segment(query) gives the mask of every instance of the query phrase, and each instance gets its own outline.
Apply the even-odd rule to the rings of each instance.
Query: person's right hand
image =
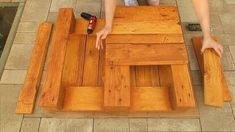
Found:
[[[99,49],[103,49],[103,41],[107,36],[107,35],[111,33],[111,27],[107,26],[105,26],[102,30],[96,33],[97,36],[96,41],[96,47],[99,51]]]

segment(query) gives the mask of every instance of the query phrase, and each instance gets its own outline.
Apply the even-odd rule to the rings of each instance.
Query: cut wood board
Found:
[[[157,45],[153,45],[147,44],[148,45],[141,44],[143,45],[137,44],[107,44],[106,47],[106,64],[119,65],[160,65],[181,64],[187,64],[188,62],[188,58],[186,49],[184,44],[180,44],[162,45],[161,44]]]
[[[137,34],[135,35],[108,35],[108,37],[106,39],[106,44],[122,44],[122,43],[126,44],[128,42],[130,44],[180,44],[184,43],[183,35],[181,34],[174,34],[170,35],[168,34],[160,35],[154,34],[156,35],[141,35]]]
[[[52,28],[52,24],[50,23],[45,22],[41,24],[40,23],[36,38],[35,45],[33,50],[31,59],[27,74],[25,79],[23,87],[21,89],[18,100],[16,108],[16,113],[21,114],[29,114],[33,113],[33,111],[35,103],[37,93],[41,78],[44,65],[46,56],[47,54],[48,46],[50,35]]]
[[[204,98],[205,104],[209,105],[214,106],[222,107],[224,101],[231,101],[232,99],[231,94],[229,90],[228,85],[225,78],[221,65],[220,59],[218,55],[216,54],[214,50],[210,49],[207,49],[203,54],[202,56],[201,52],[202,42],[202,37],[194,37],[192,40],[194,49],[198,62],[201,72],[204,76]],[[218,38],[216,38],[214,39],[218,41]]]
[[[84,63],[85,49],[87,36],[85,35],[69,35],[69,38],[67,44],[65,60],[63,70],[62,80],[61,81],[63,89],[67,87],[76,86],[82,86],[83,76]]]
[[[115,9],[114,19],[121,20],[130,21],[157,21],[155,22],[161,21],[165,21],[170,20],[176,22],[174,23],[178,23],[179,21],[179,16],[178,11],[176,6],[117,6],[116,11]]]
[[[169,88],[157,87],[135,87],[137,88],[132,88],[132,92],[131,103],[130,111],[135,112],[149,112],[154,111],[163,112],[172,111],[169,94],[168,89]]]
[[[175,107],[175,109],[180,108],[193,108],[196,106],[194,94],[192,86],[191,78],[189,73],[188,66],[189,65],[171,65],[172,76],[173,84],[173,91],[175,92],[171,92],[175,95],[174,96],[172,96],[176,98],[172,99],[173,107]]]
[[[66,90],[65,94],[64,105],[62,111],[67,112],[65,111],[70,112],[93,111],[102,111],[103,109],[103,88],[99,87],[67,87]]]
[[[104,106],[106,109],[113,110],[127,110],[130,106],[130,70],[129,66],[105,66],[105,70],[104,95]]]
[[[156,34],[165,35],[172,35],[174,36],[178,34],[182,34],[181,24],[180,26],[180,24],[170,20],[166,21],[160,21],[156,22],[148,21],[129,21],[129,22],[125,20],[116,20],[114,19],[113,23],[112,32],[109,34],[112,35],[122,35],[120,34],[129,35],[129,34],[136,35],[142,34],[145,35],[152,35]],[[76,34],[87,34],[87,29],[88,21],[83,19],[80,19],[80,18],[76,20],[76,25],[75,30]],[[100,31],[105,24],[105,20],[103,19],[98,19],[97,24],[98,28],[97,26],[94,31],[91,35],[96,35],[97,32]],[[144,24],[146,28],[142,28],[143,26]]]
[[[97,86],[98,84],[98,77],[99,71],[98,73],[99,67],[99,50],[96,49],[95,45],[96,37],[94,36],[89,36],[87,37],[86,48],[85,59],[84,68],[83,77],[83,81],[82,85],[85,86]]]
[[[69,38],[69,34],[72,33],[75,25],[75,20],[73,12],[74,11],[70,8],[63,8],[59,10],[59,12],[58,17],[56,22],[55,31],[53,36],[51,53],[49,61],[47,73],[45,82],[43,86],[42,94],[40,104],[41,107],[53,110],[57,110],[61,108],[62,108],[63,101],[64,95],[64,90],[62,86],[61,88],[61,81],[63,70],[65,59],[66,54],[67,42]]]

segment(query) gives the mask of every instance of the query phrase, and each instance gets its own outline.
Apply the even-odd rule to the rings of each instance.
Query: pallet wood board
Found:
[[[43,87],[41,99],[40,104],[41,107],[46,108],[52,109],[56,110],[62,107],[62,104],[64,96],[64,91],[62,87],[61,86],[61,81],[63,68],[65,60],[66,50],[66,46],[69,36],[69,34],[73,32],[75,21],[73,10],[71,9],[61,8],[59,11],[58,17],[56,22],[55,31],[53,36],[52,45],[52,49],[49,61],[48,68],[48,69],[45,82]]]
[[[151,44],[146,45],[142,44],[143,45],[137,44],[110,44],[106,45],[106,64],[121,65],[159,65],[180,64],[186,64],[188,63],[188,59],[187,52],[185,46],[186,45],[181,44],[161,45],[162,44],[156,45],[149,45]]]
[[[154,111],[163,112],[172,111],[169,94],[168,88],[158,87],[137,87],[132,89],[132,93],[131,106],[130,111],[137,112],[149,112]]]
[[[39,24],[39,27],[36,38],[35,45],[33,50],[31,59],[27,74],[25,79],[23,87],[21,89],[16,108],[16,113],[21,114],[29,114],[33,113],[33,111],[35,103],[37,93],[41,78],[47,52],[49,43],[50,36],[52,28],[52,24],[47,22],[46,22]]]
[[[204,54],[202,56],[201,52],[202,42],[202,37],[194,37],[192,40],[194,49],[198,62],[200,69],[202,74],[204,74],[204,94],[205,104],[209,105],[214,106],[222,107],[224,101],[231,101],[232,99],[231,94],[222,69],[220,59],[218,55],[211,49],[206,50]],[[216,41],[218,41],[218,38],[215,38]]]
[[[61,84],[63,88],[63,89],[70,86],[82,86],[83,76],[84,63],[85,55],[85,49],[87,36],[85,35],[69,35],[68,43],[67,43],[65,59],[62,76]]]
[[[124,6],[118,6],[115,11],[114,18],[120,20],[120,19],[123,20],[130,21],[128,20],[135,21],[160,21],[165,20],[163,21],[169,20],[173,21],[176,23],[180,22],[179,21],[179,16],[177,8],[174,6],[141,6],[141,10],[138,6],[128,6],[130,7]]]
[[[113,22],[112,33],[111,31],[110,35],[119,35],[126,34],[126,35],[130,34],[137,35],[141,34],[148,35],[160,34],[165,35],[171,35],[182,34],[181,25],[177,24],[179,23],[174,23],[174,21],[160,21],[156,22],[148,21],[136,21],[128,22],[125,20],[114,20]],[[87,30],[86,28],[89,22],[83,19],[77,19],[76,22],[75,32],[78,34],[87,34]],[[102,29],[102,28],[105,24],[105,20],[103,19],[99,19],[97,22],[97,26],[101,28],[98,28],[96,27],[93,33],[93,35]],[[144,24],[146,28],[142,28],[142,27]]]
[[[129,108],[130,106],[130,93],[131,95],[130,86],[130,68],[127,66],[105,66],[105,71],[104,92],[104,107],[111,110],[124,110]]]
[[[64,105],[62,111],[66,112],[74,112],[95,111],[102,111],[103,109],[103,88],[99,87],[67,87],[66,90],[65,94]]]
[[[180,44],[184,43],[183,36],[182,34],[176,34],[168,35],[170,34],[160,35],[156,35],[158,34],[152,35],[141,35],[138,34],[134,35],[109,35],[106,39],[106,44],[119,44],[128,42],[130,44],[147,44],[145,43],[152,44]]]
[[[172,76],[173,84],[173,90],[175,95],[174,96],[175,98],[173,99],[174,101],[173,107],[180,108],[190,107],[193,108],[196,106],[195,101],[194,93],[193,91],[192,84],[190,76],[188,69],[188,65],[171,65]]]

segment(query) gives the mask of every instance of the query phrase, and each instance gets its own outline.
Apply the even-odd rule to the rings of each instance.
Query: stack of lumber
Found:
[[[194,37],[192,40],[193,45],[194,49],[198,62],[201,72],[204,78],[204,103],[207,105],[219,107],[222,107],[224,103],[224,101],[231,101],[232,99],[232,97],[228,87],[221,64],[221,62],[220,58],[216,52],[212,49],[206,49],[206,51],[202,54],[201,55],[201,51],[203,40],[203,38],[201,37]],[[218,40],[218,38],[214,38],[217,42]]]
[[[46,78],[43,87],[40,102],[40,106],[45,109],[52,111],[77,112],[86,111],[99,112],[110,111],[139,112],[172,112],[195,108],[195,100],[188,65],[188,57],[179,20],[178,11],[176,7],[153,7],[149,6],[137,7],[123,7],[121,6],[116,8],[113,24],[112,32],[105,41],[105,46],[104,50],[98,50],[95,48],[96,32],[103,28],[105,22],[103,19],[99,19],[95,30],[93,34],[87,35],[87,30],[88,21],[81,19],[75,19],[72,9],[66,8],[60,9],[53,35]]]

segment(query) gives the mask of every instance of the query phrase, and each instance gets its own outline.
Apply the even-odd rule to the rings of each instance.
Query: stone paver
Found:
[[[40,125],[39,132],[79,132],[92,132],[93,120],[94,119],[65,119],[47,118],[42,118],[41,121]]]
[[[5,67],[5,69],[23,69],[27,70],[28,66],[29,65],[32,52],[32,50],[34,46],[34,45],[21,44],[19,45],[13,45]]]
[[[130,119],[130,132],[147,132],[147,119],[143,118],[145,119],[141,119],[135,118],[134,119]]]
[[[228,46],[223,46],[224,48],[224,52],[222,58],[222,65],[224,70],[231,70],[229,71],[235,70],[235,64],[234,64],[232,56],[230,50]]]
[[[235,71],[225,71],[224,74],[225,72],[225,76],[227,81],[229,85],[235,85]]]
[[[19,132],[37,132],[39,129],[40,120],[42,119],[39,118],[24,118],[22,122],[21,131]]]
[[[24,115],[19,115],[15,114],[15,108],[18,97],[18,93],[21,86],[22,85],[0,85],[0,131],[3,132],[18,132],[20,129],[21,123],[23,116]]]
[[[20,33],[16,33],[15,40],[14,39],[14,44],[34,44],[35,39],[36,37],[36,33],[27,33],[23,32],[25,33],[22,32]]]
[[[37,22],[31,22],[25,21],[27,22],[22,21],[24,22],[20,22],[18,28],[18,30],[16,31],[21,32],[25,32],[23,33],[28,32],[36,32],[38,29],[39,23]]]
[[[21,21],[27,21],[42,22],[46,20],[49,10],[51,4],[51,0],[28,0],[26,3],[25,9],[22,16]]]
[[[86,12],[96,16],[99,17],[100,17],[101,11],[101,4],[102,6],[101,0],[78,0],[76,6],[76,13],[75,11],[76,16],[80,17],[80,13],[82,12]]]
[[[27,71],[28,70],[4,70],[0,83],[1,84],[23,84]]]
[[[177,5],[179,9],[180,14],[181,22],[196,22],[199,20],[197,20],[195,12],[193,8],[191,0],[177,0]]]
[[[229,103],[224,103],[224,107],[222,108],[218,108],[209,106],[205,106],[203,100],[203,96],[202,87],[200,86],[195,87],[197,88],[196,95],[200,113],[200,118],[201,126],[203,131],[230,131],[235,130],[235,121],[233,117],[233,113],[231,107]]]
[[[115,132],[113,131],[118,132],[129,132],[129,119],[122,118],[118,119],[120,118],[105,118],[103,119],[94,119],[94,132]]]
[[[148,130],[149,132],[158,131],[199,131],[201,130],[200,125],[199,119],[148,119]]]
[[[50,8],[50,12],[58,12],[59,10],[59,8],[74,8],[75,9],[76,4],[77,0],[52,0],[52,2]]]

